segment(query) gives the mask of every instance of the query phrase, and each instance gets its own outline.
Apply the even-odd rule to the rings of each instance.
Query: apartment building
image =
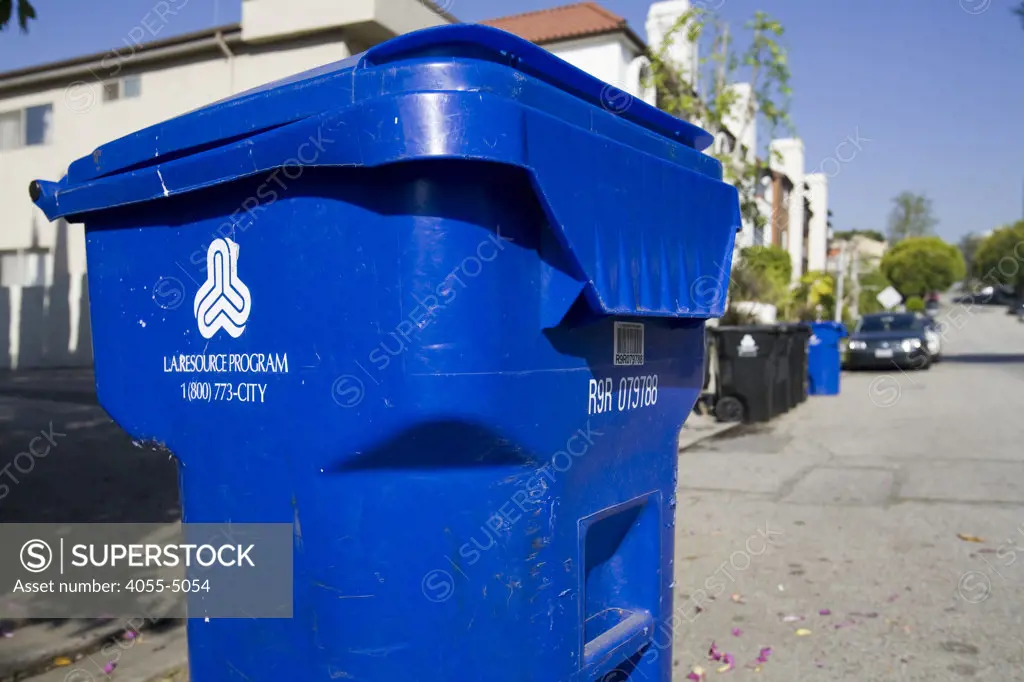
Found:
[[[49,221],[28,201],[27,188],[32,179],[62,177],[68,163],[125,134],[279,78],[346,58],[401,33],[458,21],[430,0],[242,0],[241,22],[173,37],[175,12],[186,0],[168,0],[138,19],[120,45],[102,53],[0,73],[0,203],[5,209],[0,217],[0,367],[82,366],[92,364],[82,226]],[[690,8],[689,0],[667,0],[650,5],[643,40],[624,19],[591,1],[484,22],[534,42],[590,74],[655,106],[655,90],[644,85],[649,45],[659,45],[679,16]],[[780,243],[788,248],[802,271],[818,262],[803,253],[818,246],[814,238],[788,239],[788,225],[804,225],[803,146],[798,140],[783,145],[793,156],[776,169],[759,202],[769,220],[766,234],[745,225],[737,244]],[[739,143],[749,155],[758,153],[756,121],[744,121],[738,112],[716,136],[715,149],[732,149]],[[698,68],[698,47],[680,36],[670,47],[670,57],[685,70]],[[736,84],[739,100],[750,96],[748,85]],[[810,203],[828,201],[825,193]]]
[[[175,9],[184,6],[184,0],[169,0],[139,18],[120,44],[105,52],[0,74],[0,204],[5,208],[0,215],[0,367],[88,366],[92,363],[83,227],[60,221],[51,224],[28,200],[27,187],[33,178],[61,178],[69,163],[110,140],[265,83],[351,56],[399,34],[455,21],[453,17],[426,0],[242,0],[242,22],[169,38],[174,31]]]

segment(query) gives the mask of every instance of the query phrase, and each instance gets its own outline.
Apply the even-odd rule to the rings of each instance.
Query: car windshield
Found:
[[[869,333],[878,332],[901,331],[911,331],[919,329],[920,321],[913,315],[879,315],[875,316],[865,316],[861,321],[856,331]]]

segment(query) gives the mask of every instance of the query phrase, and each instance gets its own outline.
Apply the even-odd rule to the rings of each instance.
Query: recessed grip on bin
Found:
[[[640,611],[627,614],[618,624],[586,643],[584,650],[583,665],[584,679],[588,681],[601,680],[611,672],[640,653],[653,640],[654,626],[653,616],[648,611]]]

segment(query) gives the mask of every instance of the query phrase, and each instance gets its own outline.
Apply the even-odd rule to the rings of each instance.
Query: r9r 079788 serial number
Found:
[[[600,379],[590,379],[588,390],[588,414],[601,414],[613,411],[623,412],[656,405],[658,398],[658,374],[651,375],[629,376],[619,378],[617,382],[611,377]]]

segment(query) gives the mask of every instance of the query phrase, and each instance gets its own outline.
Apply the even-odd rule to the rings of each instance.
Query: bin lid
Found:
[[[583,292],[593,309],[608,314],[705,318],[720,314],[736,231],[741,223],[737,190],[722,180],[722,165],[701,151],[713,140],[704,130],[626,95],[529,42],[501,30],[475,25],[452,25],[406,34],[345,60],[265,85],[110,142],[73,164],[59,183],[36,181],[29,188],[33,200],[51,220],[65,216],[75,220],[96,212],[180,195],[291,166],[374,167],[426,159],[453,159],[500,163],[522,167],[531,174],[557,248],[565,255],[566,271],[556,269],[543,316],[554,324]],[[580,201],[582,190],[596,194]],[[244,203],[230,219],[248,209]]]
[[[466,58],[504,64],[593,104],[606,108],[654,133],[700,151],[710,145],[714,138],[701,128],[635,99],[573,66],[541,48],[510,33],[482,25],[464,24],[435,27],[399,36],[352,57],[261,86],[144,129],[101,146],[91,154],[72,163],[66,176],[69,184],[81,183],[143,165],[149,166],[190,153],[266,131],[363,100],[396,91],[405,84],[378,78],[375,83],[360,83],[356,75],[379,66],[413,59]],[[486,88],[486,83],[460,83],[463,88]]]
[[[719,333],[733,333],[756,334],[774,334],[784,332],[784,325],[780,324],[770,324],[768,325],[721,325],[714,327],[714,332]]]
[[[810,324],[815,331],[820,330],[829,330],[844,336],[847,334],[847,329],[845,325],[841,323],[833,321],[817,321]]]

